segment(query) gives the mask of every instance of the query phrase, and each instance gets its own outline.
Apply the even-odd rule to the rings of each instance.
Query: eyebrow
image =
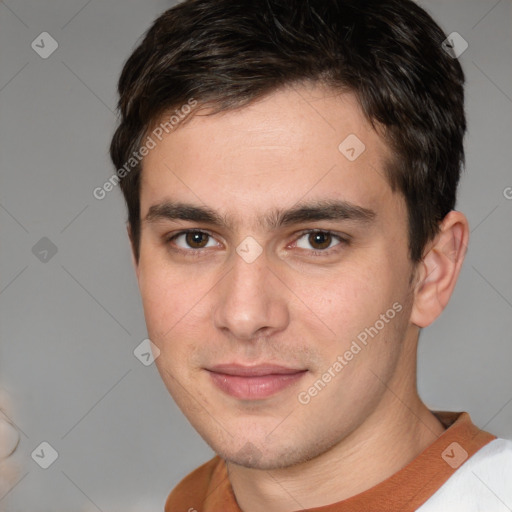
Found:
[[[377,212],[342,200],[318,200],[299,204],[286,210],[276,209],[258,218],[258,224],[268,229],[274,230],[284,226],[288,226],[308,222],[331,220],[349,220],[364,224],[368,224],[374,220]],[[143,222],[154,223],[164,220],[180,220],[208,224],[214,226],[232,229],[234,225],[232,219],[225,215],[220,214],[209,207],[170,201],[166,201],[151,206]]]

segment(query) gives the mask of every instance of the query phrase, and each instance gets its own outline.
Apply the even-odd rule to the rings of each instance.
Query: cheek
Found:
[[[389,284],[383,281],[380,277],[384,273],[376,271],[368,265],[354,264],[344,268],[342,272],[338,271],[318,279],[313,282],[309,279],[296,279],[296,285],[299,297],[304,297],[304,305],[321,318],[324,323],[338,336],[345,338],[359,328],[364,328],[366,323],[376,315],[382,313],[381,309],[385,306],[389,307],[386,302],[390,294]]]
[[[174,326],[179,325],[179,320],[186,315],[188,305],[192,300],[193,291],[174,275],[162,266],[152,262],[148,264],[141,260],[139,275],[139,285],[148,332],[157,341],[170,335]]]
[[[141,263],[139,274],[139,285],[144,311],[148,331],[158,332],[164,329],[166,323],[171,322],[174,315],[174,311],[173,304],[175,301],[170,291],[169,283],[152,270],[151,267],[147,268]]]
[[[315,346],[322,364],[316,368],[316,373],[322,373],[332,366],[340,355],[347,361],[347,367],[344,363],[343,377],[335,380],[341,381],[348,376],[354,384],[364,378],[359,369],[371,360],[376,369],[393,363],[399,346],[396,339],[403,336],[402,330],[404,311],[404,290],[401,283],[393,277],[393,269],[388,260],[381,258],[374,264],[370,258],[365,262],[361,260],[345,267],[344,272],[331,275],[329,279],[316,280],[316,287],[302,281],[300,294],[308,299],[304,302],[321,320],[328,329],[323,330],[325,336],[313,328],[313,324],[306,326],[308,315],[299,315],[298,323],[303,325],[303,331],[311,332],[312,340],[316,340]]]
[[[166,264],[159,265],[154,261],[149,262],[141,259],[139,275],[139,285],[148,335],[151,340],[161,350],[161,356],[157,361],[173,371],[179,371],[180,367],[184,367],[195,344],[201,344],[205,337],[205,333],[212,326],[208,324],[209,315],[207,295],[212,285],[207,279],[196,278],[179,269],[173,268]]]

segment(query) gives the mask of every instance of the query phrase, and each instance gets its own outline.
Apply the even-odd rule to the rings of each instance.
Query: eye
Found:
[[[295,246],[302,249],[311,250],[315,253],[330,253],[332,248],[342,244],[343,243],[348,243],[348,240],[340,236],[328,231],[312,230],[305,232],[299,237],[295,243]],[[332,244],[337,241],[338,243]]]
[[[216,246],[215,240],[213,238],[210,234],[203,231],[195,230],[186,230],[171,236],[167,241],[172,242],[178,247],[183,250],[198,249],[202,249]]]
[[[349,239],[333,233],[329,231],[317,230],[309,230],[302,233],[292,246],[309,251],[312,255],[326,255],[337,250],[337,247],[345,244],[349,244]],[[167,237],[166,242],[174,251],[178,252],[200,255],[202,249],[206,249],[218,246],[219,244],[209,232],[194,229],[188,229]]]

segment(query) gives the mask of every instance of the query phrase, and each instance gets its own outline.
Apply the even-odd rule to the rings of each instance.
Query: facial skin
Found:
[[[218,454],[227,460],[230,479],[239,505],[245,512],[295,510],[334,503],[365,490],[399,470],[442,433],[443,427],[421,402],[416,391],[416,351],[419,328],[430,324],[444,308],[454,287],[467,241],[467,221],[458,211],[447,215],[439,235],[426,250],[426,259],[416,267],[409,259],[405,199],[398,193],[393,193],[385,178],[384,164],[392,156],[385,141],[366,121],[354,97],[316,85],[282,89],[242,109],[207,116],[197,115],[164,138],[143,161],[141,200],[142,227],[139,263],[135,264],[149,337],[161,352],[155,362],[168,390],[194,427]],[[245,367],[272,364],[303,371],[289,386],[265,398],[248,399],[229,395],[215,384],[210,369],[220,364],[237,364]],[[277,212],[328,201],[342,201],[351,206],[348,217],[271,225],[265,221],[279,219]],[[165,217],[164,203],[209,208],[225,221],[224,226],[196,220],[169,219]],[[385,315],[377,331],[338,372],[332,366],[349,350],[359,334],[376,324]],[[337,147],[350,134],[355,134],[367,149],[352,162]],[[236,250],[247,237],[255,239],[263,252],[250,264]],[[331,368],[331,380],[305,404],[298,400],[299,393],[306,392]],[[207,234],[185,237],[169,239],[187,228]],[[318,230],[325,235],[311,236],[304,230]],[[400,307],[391,320],[385,312]],[[254,255],[255,247],[241,245]]]

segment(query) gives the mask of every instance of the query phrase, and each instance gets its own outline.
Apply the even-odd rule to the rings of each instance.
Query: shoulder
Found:
[[[436,512],[440,510],[449,510],[453,512],[476,512],[482,510],[490,512],[510,512],[512,505],[512,440],[495,439],[480,449],[461,466],[430,499],[419,508],[417,512]]]
[[[165,508],[165,512],[170,512],[178,510],[188,511],[200,507],[207,495],[210,484],[214,473],[223,462],[218,456],[216,456],[193,471],[180,481],[180,482],[171,492],[166,501]]]

